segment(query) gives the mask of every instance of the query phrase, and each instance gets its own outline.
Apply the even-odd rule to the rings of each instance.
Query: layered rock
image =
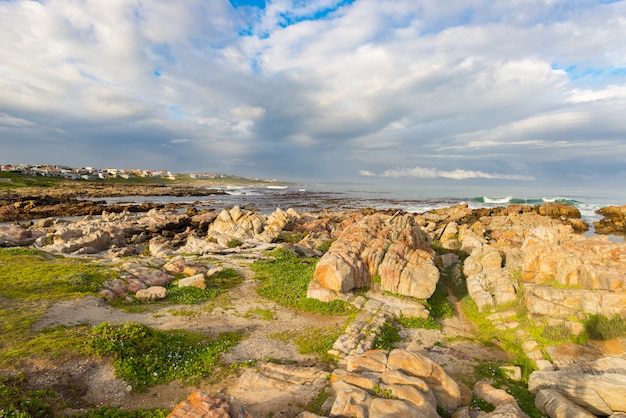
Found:
[[[596,233],[605,234],[626,233],[626,205],[622,206],[608,206],[600,209],[596,212],[604,217],[600,221],[594,222],[594,226]]]
[[[438,365],[428,358],[416,352],[397,349],[388,353],[382,350],[371,350],[360,356],[347,357],[346,370],[339,369],[332,373],[331,382],[335,393],[330,416],[395,416],[399,417],[410,416],[438,417],[437,406],[453,412],[462,402],[461,390],[458,384]]]
[[[527,238],[522,248],[523,256],[522,279],[525,283],[526,305],[532,314],[564,318],[582,313],[601,314],[612,317],[616,313],[626,317],[626,249],[624,245],[600,239],[591,239],[572,234],[555,234],[554,230],[538,228]]]
[[[375,276],[379,278],[382,290],[418,298],[428,298],[433,293],[440,274],[435,265],[428,235],[422,230],[413,217],[409,215],[393,216],[375,214],[364,218],[344,229],[338,238],[318,263],[307,296],[325,300],[331,300],[337,298],[339,294],[355,289],[373,285]]]

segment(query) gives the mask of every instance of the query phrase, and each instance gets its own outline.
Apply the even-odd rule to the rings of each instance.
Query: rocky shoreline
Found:
[[[270,363],[246,373],[221,396],[204,391],[195,393],[172,412],[171,417],[188,417],[203,411],[211,416],[254,416],[264,410],[249,392],[257,390],[270,397],[285,391],[306,403],[322,390],[330,393],[319,415],[281,404],[271,404],[284,416],[386,416],[525,417],[515,398],[483,380],[468,388],[458,360],[472,357],[451,343],[442,353],[436,344],[421,343],[406,329],[400,346],[392,351],[374,350],[374,342],[384,326],[407,318],[427,318],[431,312],[421,301],[431,298],[439,282],[445,280],[447,287],[464,287],[480,313],[487,313],[491,326],[510,333],[536,371],[531,374],[527,388],[536,396],[535,406],[549,417],[578,416],[626,416],[626,339],[616,340],[610,348],[592,341],[584,346],[565,345],[543,347],[519,324],[518,311],[522,308],[526,319],[576,335],[584,331],[582,322],[591,315],[618,316],[626,320],[626,245],[598,237],[584,237],[579,233],[588,229],[575,207],[553,202],[535,206],[522,205],[472,210],[463,204],[419,214],[368,209],[309,212],[278,209],[267,215],[237,207],[214,211],[181,206],[108,206],[104,202],[76,200],[77,192],[55,192],[42,196],[26,190],[0,194],[1,220],[22,222],[0,225],[0,247],[29,246],[50,253],[116,262],[121,273],[118,279],[106,282],[99,294],[102,300],[130,299],[157,300],[165,297],[166,287],[181,273],[190,286],[202,286],[212,267],[198,261],[200,257],[215,256],[230,260],[252,254],[259,259],[265,249],[280,246],[299,256],[320,257],[306,296],[323,301],[343,300],[360,311],[329,352],[339,361],[332,371],[309,365],[278,366]],[[155,190],[189,196],[220,191],[150,187],[139,189],[81,191],[80,196],[93,198],[118,193],[156,195]],[[624,207],[604,209],[603,231],[623,231]],[[488,413],[469,406],[473,396],[490,402],[496,409]],[[451,335],[455,338],[468,338],[472,324],[466,323]],[[73,222],[60,217],[87,215]]]

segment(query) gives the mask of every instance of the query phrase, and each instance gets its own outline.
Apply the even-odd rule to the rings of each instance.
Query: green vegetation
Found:
[[[140,324],[128,323],[117,325],[103,323],[93,328],[91,347],[97,355],[113,357],[116,376],[130,383],[135,391],[143,391],[152,386],[178,379],[189,382],[211,375],[218,364],[220,353],[237,344],[241,337],[239,334],[229,333],[220,334],[217,338],[211,339],[203,335],[180,330],[170,331],[159,331]]]
[[[340,315],[354,312],[354,307],[342,301],[323,302],[306,297],[308,286],[313,276],[317,259],[311,258],[301,258],[282,248],[277,248],[269,254],[274,259],[256,261],[251,266],[253,271],[257,274],[256,278],[262,282],[256,290],[259,294],[284,306],[304,311]]]
[[[24,388],[24,374],[20,374],[13,376],[0,376],[0,417],[23,418],[52,416],[52,405],[59,403],[58,395],[50,390],[40,390],[32,391]]]
[[[249,318],[259,318],[263,320],[269,321],[272,320],[276,320],[277,318],[276,314],[274,312],[264,309],[259,308],[255,308],[247,312],[244,316],[244,317]]]
[[[381,328],[375,339],[373,348],[376,349],[391,350],[395,348],[395,344],[402,341],[397,328],[391,322],[386,322]]]
[[[293,232],[289,232],[287,233],[282,233],[277,237],[276,242],[283,242],[293,244],[295,244],[299,242],[308,235],[304,232],[299,233]]]
[[[399,324],[406,328],[416,328],[431,329],[442,330],[442,325],[438,322],[431,316],[426,318],[412,317],[403,317],[399,319]]]
[[[380,384],[375,384],[373,390],[373,391],[377,396],[389,399],[393,399],[392,390],[390,389],[381,389],[379,385]]]
[[[228,240],[226,244],[227,248],[235,248],[240,246],[244,243],[240,240],[236,238],[232,238]]]
[[[321,251],[319,252],[325,253],[329,250],[334,240],[330,239],[324,241],[316,247],[316,250]]]
[[[509,379],[507,375],[499,368],[502,364],[491,362],[484,362],[477,365],[474,370],[476,381],[481,380],[485,380],[495,387],[504,390],[515,398],[520,408],[531,418],[540,418],[544,416],[534,405],[535,397],[527,388],[527,381],[516,381]]]
[[[91,295],[95,295],[104,281],[116,278],[118,273],[98,264],[81,260],[52,256],[46,253],[30,249],[11,248],[0,250],[0,277],[3,287],[0,305],[0,367],[13,364],[17,360],[34,356],[47,355],[61,356],[81,349],[85,331],[82,327],[58,327],[35,332],[31,328],[43,315],[48,306],[53,302]]]
[[[343,331],[343,328],[339,326],[329,326],[331,327],[315,328],[311,327],[296,331],[279,333],[270,335],[270,338],[285,342],[292,342],[297,346],[299,354],[316,354],[320,360],[329,363],[333,363],[336,359],[328,353],[337,339]]]
[[[609,318],[603,315],[590,315],[588,319],[584,321],[585,330],[589,338],[595,340],[607,340],[626,336],[626,322],[619,314],[615,314],[613,317]]]
[[[242,282],[243,279],[237,271],[233,269],[225,269],[212,275],[205,280],[206,288],[202,289],[190,286],[182,287],[178,287],[175,283],[169,286],[165,301],[171,304],[190,305],[200,304],[208,301],[213,300],[226,291],[231,288]]]
[[[306,407],[306,411],[319,415],[323,416],[328,415],[330,411],[322,409],[324,404],[332,395],[333,391],[328,390],[325,386],[324,390],[323,388],[314,399],[312,399]]]
[[[435,291],[431,297],[427,301],[426,305],[430,311],[430,315],[435,319],[453,318],[455,315],[455,310],[453,304],[448,299],[448,293],[443,282],[440,280],[437,284]]]
[[[54,187],[59,185],[59,184],[68,182],[68,180],[59,178],[38,176],[30,176],[23,174],[8,172],[0,172],[0,178],[10,179],[7,181],[0,181],[0,189],[8,189],[24,187]]]

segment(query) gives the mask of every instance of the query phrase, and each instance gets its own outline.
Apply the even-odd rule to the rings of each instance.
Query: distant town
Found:
[[[110,168],[99,169],[92,167],[71,167],[67,166],[38,164],[33,165],[29,164],[0,164],[0,172],[8,172],[26,175],[63,178],[71,180],[91,180],[121,178],[123,179],[142,178],[158,178],[170,180],[176,180],[177,175],[167,170],[126,169]],[[213,173],[192,173],[184,175],[192,179],[240,179],[258,181],[275,182],[279,181],[275,179],[269,180],[263,180],[256,178],[246,178],[237,176]]]

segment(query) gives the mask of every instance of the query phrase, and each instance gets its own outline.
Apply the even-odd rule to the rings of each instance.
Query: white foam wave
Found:
[[[512,200],[513,196],[509,196],[502,198],[493,198],[485,196],[483,196],[483,201],[486,203],[501,204],[508,203]]]

